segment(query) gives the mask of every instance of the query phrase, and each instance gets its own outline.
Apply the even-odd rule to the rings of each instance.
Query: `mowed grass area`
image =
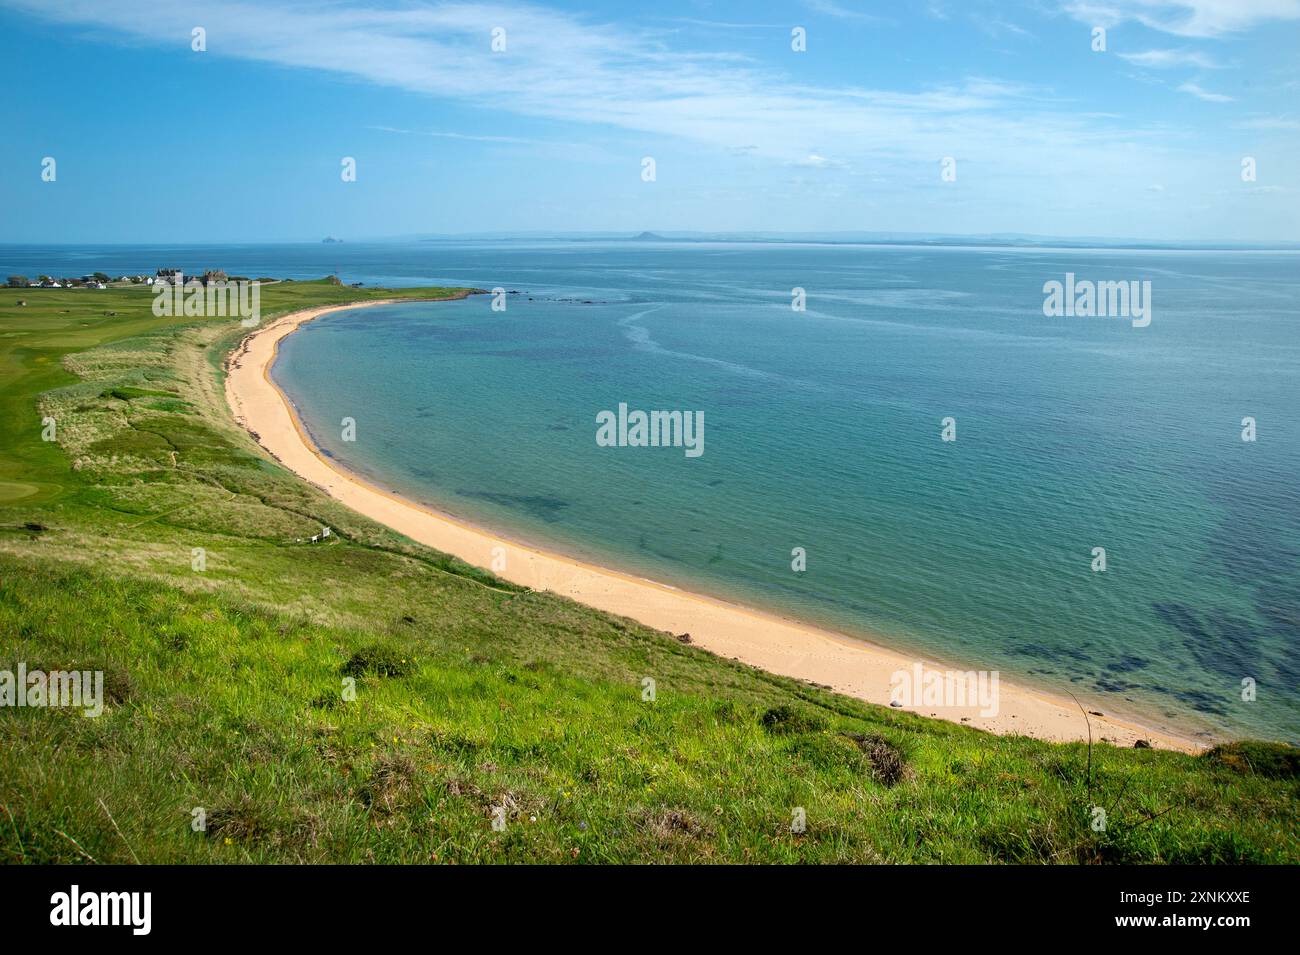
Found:
[[[0,505],[0,668],[104,670],[108,704],[98,719],[65,709],[0,708],[0,859],[10,862],[1299,862],[1297,750],[1273,744],[1236,744],[1203,756],[1003,737],[862,703],[710,655],[675,638],[547,594],[524,591],[348,512],[268,459],[230,419],[222,392],[222,361],[241,335],[237,320],[155,319],[148,290],[0,290],[0,478],[8,490]],[[316,282],[264,286],[264,316],[308,305],[399,295],[429,297],[437,290],[363,291]],[[58,443],[40,441],[43,416],[56,419]],[[328,543],[301,543],[328,524]],[[644,678],[655,680],[655,700],[642,699]],[[801,808],[807,829],[791,831]]]

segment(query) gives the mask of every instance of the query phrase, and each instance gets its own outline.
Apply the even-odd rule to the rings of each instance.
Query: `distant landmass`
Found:
[[[322,239],[322,243],[329,244],[342,243],[343,240],[330,236],[328,236]]]
[[[391,238],[426,242],[503,241],[615,242],[710,243],[791,243],[825,245],[869,245],[952,246],[1000,248],[1082,248],[1180,250],[1257,250],[1292,251],[1300,249],[1300,242],[1277,240],[1226,240],[1204,239],[1180,240],[1126,238],[1091,236],[1056,236],[1007,233],[961,235],[957,234],[892,232],[675,232],[663,233],[644,231],[636,233],[594,232],[548,232],[432,234],[405,235]]]

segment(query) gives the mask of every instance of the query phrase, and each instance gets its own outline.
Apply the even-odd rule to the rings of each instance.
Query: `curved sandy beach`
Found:
[[[553,591],[576,601],[675,634],[689,633],[694,646],[782,675],[832,687],[837,692],[888,706],[891,674],[920,662],[927,670],[950,668],[786,619],[589,564],[526,545],[405,500],[347,472],[321,454],[307,436],[289,401],[269,378],[280,341],[303,324],[329,312],[393,302],[385,300],[310,309],[288,314],[250,333],[227,363],[226,397],[236,419],[276,460],[352,509],[416,541],[481,567],[499,567],[498,576],[529,588]],[[1088,740],[1089,727],[1073,699],[1001,681],[997,716],[981,716],[979,707],[907,707],[913,711],[1003,734],[1021,734],[1055,741]],[[1205,745],[1193,739],[1109,715],[1090,715],[1092,736],[1126,747],[1143,738],[1156,746],[1194,752]],[[1107,701],[1080,698],[1088,711],[1106,710]]]

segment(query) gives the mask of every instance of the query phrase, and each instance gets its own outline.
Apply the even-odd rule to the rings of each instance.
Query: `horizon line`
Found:
[[[1115,249],[1162,248],[1185,250],[1214,250],[1218,249],[1300,251],[1300,240],[1203,238],[1179,239],[1004,232],[958,233],[893,230],[868,231],[850,230],[665,230],[645,229],[641,230],[520,230],[485,232],[428,232],[385,234],[346,239],[336,237],[190,241],[89,240],[60,242],[0,240],[0,248],[81,248],[101,246],[188,247],[379,244],[441,240],[559,240],[667,242],[722,242],[755,243],[779,241],[811,243],[956,245],[964,243],[1011,248],[1090,244]]]

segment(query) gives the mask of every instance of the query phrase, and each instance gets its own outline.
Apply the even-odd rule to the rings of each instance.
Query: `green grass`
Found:
[[[1262,742],[1223,747],[1204,756],[1004,737],[870,705],[713,656],[663,633],[547,595],[522,590],[349,512],[270,461],[230,420],[222,396],[222,361],[241,333],[237,321],[154,318],[146,289],[0,291],[0,668],[104,670],[108,708],[98,719],[59,709],[0,708],[0,859],[9,862],[831,862],[1300,862],[1296,750]],[[264,286],[263,312],[400,294],[317,283]],[[55,417],[59,442],[41,441],[41,417]],[[335,530],[327,544],[299,543],[325,525]],[[1092,830],[1094,805],[1107,810],[1105,831]],[[790,831],[796,808],[806,812],[806,832]],[[645,676],[656,682],[655,701],[642,700]],[[194,548],[203,548],[206,569],[193,570]]]

